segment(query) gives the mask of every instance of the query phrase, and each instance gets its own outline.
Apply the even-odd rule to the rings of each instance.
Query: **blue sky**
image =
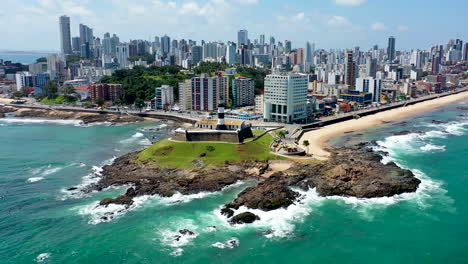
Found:
[[[249,32],[249,39],[258,38],[258,34],[272,35],[278,40],[291,40],[294,47],[302,47],[306,41],[314,42],[318,48],[348,48],[359,46],[363,49],[369,49],[374,43],[385,48],[388,36],[394,35],[397,39],[397,49],[427,48],[434,44],[445,44],[449,38],[460,38],[468,41],[467,19],[468,1],[464,0],[441,1],[431,0],[247,0],[0,0],[0,26],[3,35],[0,45],[0,50],[59,50],[58,17],[63,14],[71,16],[72,36],[78,35],[78,24],[83,23],[93,28],[96,36],[101,36],[106,32],[115,33],[124,41],[131,39],[153,39],[153,36],[167,34],[174,38],[214,41],[219,40],[236,40],[237,29],[246,28]]]

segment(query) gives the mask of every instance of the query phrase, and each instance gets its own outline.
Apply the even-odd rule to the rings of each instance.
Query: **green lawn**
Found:
[[[77,99],[73,97],[58,96],[54,98],[45,97],[40,101],[41,103],[50,105],[68,103],[72,103],[76,102]]]
[[[221,165],[228,161],[232,162],[246,160],[259,160],[261,161],[282,159],[282,157],[274,155],[270,153],[269,146],[273,139],[270,135],[266,134],[261,138],[255,141],[240,145],[223,143],[189,142],[172,142],[166,139],[156,143],[139,154],[138,159],[141,162],[148,162],[157,164],[162,167],[185,168],[193,168],[192,162],[195,160],[203,160],[206,165]]]

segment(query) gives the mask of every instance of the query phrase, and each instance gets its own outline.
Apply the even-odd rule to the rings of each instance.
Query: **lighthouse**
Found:
[[[225,124],[224,116],[224,112],[225,106],[224,100],[219,100],[218,109],[218,120],[216,128],[216,130],[227,130],[227,128]]]

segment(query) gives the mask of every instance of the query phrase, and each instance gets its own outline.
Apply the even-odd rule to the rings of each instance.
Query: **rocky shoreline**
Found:
[[[249,161],[233,164],[226,164],[220,167],[209,167],[194,169],[180,169],[162,168],[154,164],[146,164],[137,161],[137,152],[125,155],[115,160],[113,164],[103,167],[102,178],[96,185],[90,186],[88,191],[97,190],[102,190],[108,187],[131,184],[126,193],[115,198],[107,198],[100,201],[100,206],[106,206],[112,203],[129,206],[133,204],[133,198],[144,195],[159,195],[163,197],[169,197],[177,193],[186,195],[204,192],[216,192],[241,180],[255,180],[257,184],[242,191],[235,200],[223,206],[221,213],[227,217],[232,224],[252,223],[260,218],[249,212],[235,215],[234,211],[242,206],[252,209],[258,209],[268,211],[287,207],[301,199],[300,194],[293,188],[298,188],[305,191],[315,188],[318,194],[322,196],[349,196],[361,198],[383,197],[416,191],[420,183],[411,171],[399,168],[396,164],[390,163],[385,165],[381,163],[381,153],[376,153],[366,144],[359,144],[355,147],[330,150],[333,156],[327,161],[316,161],[305,163],[296,163],[287,170],[275,172],[270,177],[263,177],[270,166],[270,162],[261,162]]]
[[[114,114],[105,114],[82,112],[63,111],[50,109],[42,109],[22,108],[18,108],[6,106],[0,106],[0,118],[5,117],[8,112],[9,117],[10,116],[21,118],[41,118],[53,120],[81,120],[84,124],[95,123],[107,122],[114,123],[131,123],[145,120],[141,117],[132,115]]]

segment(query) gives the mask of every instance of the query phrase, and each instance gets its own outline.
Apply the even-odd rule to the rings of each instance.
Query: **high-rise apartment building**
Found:
[[[307,97],[308,79],[307,75],[290,73],[286,74],[271,74],[266,76],[265,81],[264,108],[264,120],[269,121],[291,123],[301,122],[307,118],[306,109]]]
[[[61,53],[67,55],[72,53],[71,35],[70,30],[70,17],[64,15],[59,18],[60,39],[60,41]]]
[[[172,86],[167,85],[163,85],[160,87],[155,88],[155,108],[158,109],[165,109],[165,107],[169,106],[173,104],[174,104],[174,98],[173,93],[174,91]]]
[[[367,77],[371,77],[374,78],[376,77],[377,67],[377,59],[375,59],[370,56],[369,55],[366,59],[366,73]]]
[[[393,62],[395,60],[396,56],[395,42],[396,42],[395,38],[392,36],[388,39],[387,56],[389,62]]]
[[[203,47],[201,46],[193,46],[192,49],[192,63],[195,65],[202,61],[203,57]]]
[[[255,101],[255,81],[252,79],[244,77],[236,77],[236,78],[232,80],[232,85],[233,105],[236,107],[246,106],[250,106],[254,105]]]
[[[122,94],[121,95],[122,84],[113,84],[99,83],[95,83],[89,86],[90,96],[93,102],[95,102],[97,98],[101,98],[105,100],[106,101],[115,101],[116,99],[120,99]]]
[[[304,57],[304,70],[305,72],[309,72],[311,67],[313,63],[313,50],[312,45],[310,42],[306,42],[305,52]]]
[[[161,37],[161,50],[164,57],[166,57],[170,52],[170,45],[171,39],[167,35],[163,35],[165,36]]]
[[[128,44],[120,44],[116,46],[116,56],[119,64],[121,68],[125,68],[129,66],[128,65],[129,51]]]
[[[226,53],[226,62],[228,65],[232,65],[236,64],[236,44],[233,42],[229,42],[227,46]]]
[[[192,82],[191,80],[187,80],[184,82],[179,83],[179,104],[180,110],[185,111],[191,111],[192,109]]]
[[[353,59],[353,51],[350,51],[350,50],[346,52],[345,72],[345,84],[349,86],[350,89],[354,89],[355,88],[356,74],[356,65]]]
[[[222,100],[226,102],[229,98],[229,94],[228,77],[223,76],[221,73],[216,73],[216,77],[208,77],[208,75],[204,74],[200,77],[195,77],[191,79],[191,88],[192,110],[201,111],[216,111],[218,107],[219,101]]]

